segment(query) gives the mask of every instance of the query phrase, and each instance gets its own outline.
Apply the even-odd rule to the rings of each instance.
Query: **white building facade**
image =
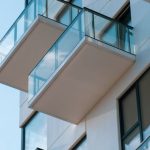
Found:
[[[20,126],[22,129],[22,150],[106,150],[149,150],[150,122],[150,38],[150,23],[149,19],[150,9],[150,2],[147,0],[75,0],[70,1],[44,0],[26,0],[26,6],[24,11],[15,23],[14,31],[14,44],[9,52],[2,62],[0,77],[1,82],[21,90],[20,95]],[[7,41],[7,35],[1,41],[2,47]],[[19,38],[19,36],[22,30],[22,34]],[[15,67],[15,71],[11,69]]]

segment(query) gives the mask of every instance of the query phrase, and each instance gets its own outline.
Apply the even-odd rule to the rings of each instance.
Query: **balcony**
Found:
[[[150,150],[150,137],[149,137],[135,150]]]
[[[131,67],[135,60],[133,40],[133,28],[122,24],[112,19],[86,8],[84,8],[78,15],[69,27],[65,31],[48,51],[47,53],[36,66],[32,71],[29,76],[29,80],[28,84],[29,88],[29,106],[35,110],[46,113],[51,115],[76,124],[80,122],[83,118],[106,93],[120,78],[127,70]]]
[[[52,46],[52,45],[76,16],[80,10],[74,6],[71,6],[58,1],[44,0],[32,0],[27,7],[26,7],[13,24],[8,31],[0,41],[0,82],[24,91],[28,91],[28,75],[35,66],[43,56],[47,53],[47,49]],[[74,10],[74,16],[71,18],[66,18],[70,22],[65,22],[62,20],[57,20],[57,16],[66,8]]]

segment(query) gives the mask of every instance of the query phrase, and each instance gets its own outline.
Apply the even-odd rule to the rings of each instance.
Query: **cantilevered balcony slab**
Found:
[[[29,106],[35,110],[49,114],[70,122],[76,124],[80,122],[83,118],[94,106],[106,93],[120,78],[133,64],[135,60],[135,55],[130,54],[113,47],[100,42],[90,38],[85,37],[81,41],[67,58],[51,76],[47,82],[43,86],[39,91],[29,102]]]
[[[4,84],[8,85],[21,90],[26,91],[28,90],[28,75],[38,62],[46,53],[49,47],[51,47],[51,46],[64,30],[65,30],[66,26],[63,25],[52,20],[39,15],[26,32],[16,44],[9,53],[3,61],[0,67],[0,82]]]

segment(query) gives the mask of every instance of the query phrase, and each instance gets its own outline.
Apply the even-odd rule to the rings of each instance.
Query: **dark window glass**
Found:
[[[139,143],[144,141],[146,138],[150,137],[150,91],[150,69],[148,69],[136,82],[132,88],[132,91],[131,89],[121,98],[119,102],[120,104],[120,114],[121,132],[121,136],[123,148],[123,150],[129,150],[136,149],[139,145]]]
[[[123,129],[124,132],[122,133],[126,133],[138,120],[137,115],[137,110],[136,95],[136,90],[134,89],[132,89],[127,95],[123,97],[121,101],[122,101],[121,104],[122,106],[121,107],[122,109]]]
[[[143,130],[144,134],[144,137],[147,138],[150,134],[150,71],[148,71],[139,82],[140,99],[141,100],[140,104],[141,102],[141,107],[142,123],[143,128],[144,132]]]

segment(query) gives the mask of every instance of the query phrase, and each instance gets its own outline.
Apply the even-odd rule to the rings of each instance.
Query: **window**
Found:
[[[140,144],[142,142],[148,137],[150,136],[150,106],[150,91],[149,93],[150,85],[150,69],[148,69],[142,76],[141,78],[137,80],[134,84],[119,100],[119,107],[120,121],[121,133],[122,149],[125,150],[132,150],[137,148]]]
[[[46,115],[42,113],[36,113],[35,115],[24,128],[23,130],[24,134],[24,141],[23,150],[35,150],[37,148],[44,149],[46,150],[47,148],[47,128]],[[39,123],[40,121],[40,125]]]
[[[87,139],[85,135],[80,141],[80,142],[75,145],[76,146],[71,149],[73,150],[88,150],[87,147]]]

